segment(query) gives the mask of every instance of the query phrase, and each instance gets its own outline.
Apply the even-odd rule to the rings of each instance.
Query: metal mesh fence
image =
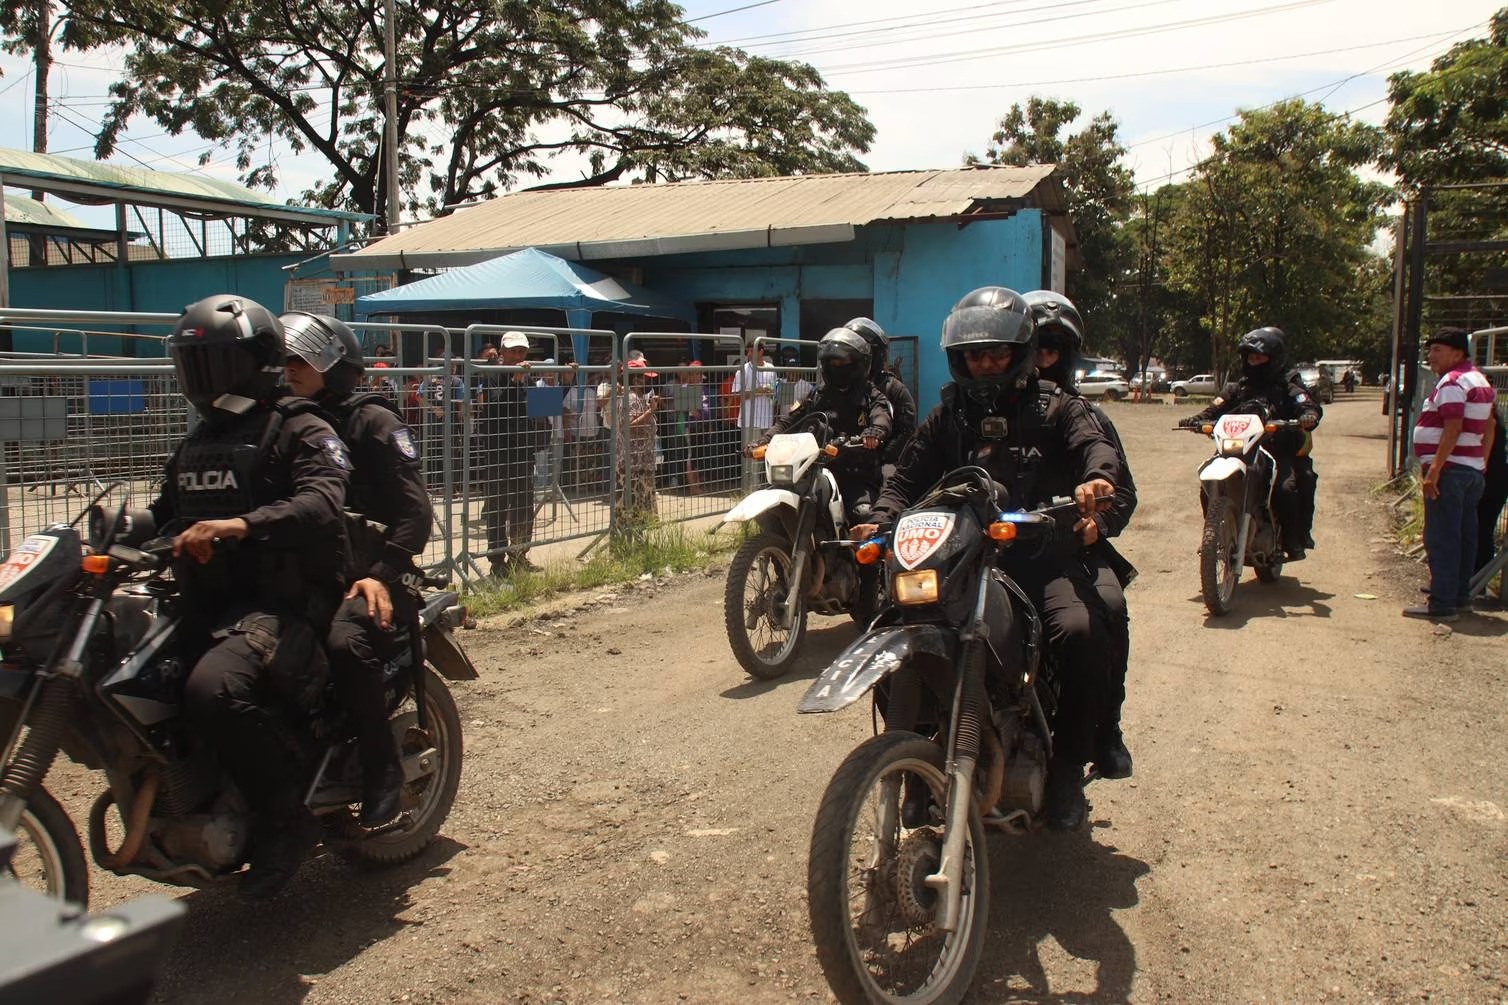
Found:
[[[815,382],[815,367],[794,356],[754,368],[736,336],[615,335],[611,332],[519,327],[354,324],[368,351],[368,387],[387,395],[417,435],[435,513],[434,534],[422,560],[431,571],[472,581],[517,562],[548,566],[573,562],[612,537],[637,535],[653,525],[714,520],[755,483],[756,470],[743,451],[777,416],[800,402]],[[71,357],[12,354],[0,361],[0,447],[6,491],[0,513],[0,547],[7,552],[26,535],[55,522],[71,520],[104,484],[123,481],[139,506],[155,497],[167,459],[194,420],[167,362],[86,351]],[[174,319],[164,315],[85,315],[80,312],[0,311],[0,324],[46,330],[82,346],[81,332],[165,331]],[[479,358],[484,346],[516,330],[531,342],[527,366],[504,366]],[[649,337],[659,358],[628,365]],[[776,361],[783,346],[773,338],[760,348]],[[87,344],[118,347],[100,336]]]

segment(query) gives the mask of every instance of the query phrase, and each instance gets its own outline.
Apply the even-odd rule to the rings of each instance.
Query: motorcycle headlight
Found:
[[[1222,455],[1227,456],[1240,456],[1244,454],[1244,441],[1232,438],[1222,439],[1221,448]]]
[[[939,578],[936,569],[926,569],[899,573],[894,576],[892,593],[896,602],[903,605],[933,603],[938,600]]]
[[[769,469],[769,479],[772,484],[781,484],[786,485],[791,484],[794,480],[794,465],[772,465]]]
[[[0,608],[0,643],[9,641],[12,631],[15,608],[13,604],[2,604]]]

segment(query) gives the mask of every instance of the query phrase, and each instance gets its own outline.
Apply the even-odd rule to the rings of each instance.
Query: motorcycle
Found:
[[[788,671],[799,653],[809,614],[848,615],[861,624],[871,619],[878,605],[879,578],[862,570],[854,560],[854,544],[846,540],[848,521],[838,482],[829,466],[846,451],[864,449],[857,438],[825,443],[829,424],[826,414],[815,411],[795,424],[790,431],[775,435],[762,453],[768,487],[757,489],[727,512],[717,526],[754,521],[759,530],[743,541],[731,561],[724,593],[724,623],[730,646],[740,665],[755,678],[776,679]]]
[[[1281,429],[1300,428],[1299,420],[1267,420],[1260,411],[1234,411],[1203,425],[1176,427],[1212,436],[1216,451],[1199,469],[1201,500],[1204,522],[1199,550],[1201,594],[1211,616],[1228,614],[1243,567],[1252,566],[1260,582],[1271,583],[1280,577],[1285,555],[1272,503],[1277,463],[1263,443]]]
[[[1038,614],[1025,591],[1001,568],[1028,561],[1069,538],[1080,511],[1071,500],[1058,499],[1032,512],[1003,512],[1000,488],[981,467],[955,469],[895,523],[885,559],[890,601],[871,626],[817,678],[797,706],[801,713],[832,713],[871,693],[885,728],[856,748],[842,762],[823,794],[811,835],[807,880],[810,920],[819,961],[838,1002],[951,1003],[965,997],[984,946],[989,913],[990,875],[986,828],[1021,835],[1041,825],[1059,692]],[[861,544],[858,560],[878,563],[885,541],[880,537]]]
[[[88,510],[87,543],[74,523],[50,527],[20,543],[0,566],[0,765],[0,824],[21,839],[12,872],[42,892],[87,906],[90,879],[76,827],[43,782],[60,751],[87,768],[104,772],[107,786],[87,815],[87,843],[95,864],[108,871],[181,886],[206,886],[233,876],[250,857],[247,805],[210,750],[191,735],[179,717],[182,690],[191,666],[179,650],[180,598],[168,571],[172,539],[157,536],[150,510],[101,507],[98,498]],[[394,865],[414,858],[433,841],[454,803],[461,775],[462,739],[460,717],[444,680],[474,679],[478,673],[450,633],[466,616],[453,591],[424,594],[407,646],[383,667],[391,727],[401,753],[405,780],[400,815],[388,825],[368,830],[357,823],[361,770],[353,729],[330,694],[310,718],[315,771],[305,802],[324,826],[323,846],[369,865]],[[112,848],[111,829],[124,837]]]

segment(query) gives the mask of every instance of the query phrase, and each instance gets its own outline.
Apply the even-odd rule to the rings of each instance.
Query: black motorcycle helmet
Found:
[[[869,379],[871,356],[869,343],[861,336],[846,327],[831,329],[819,342],[818,353],[818,377],[820,386],[843,392],[848,392],[864,385]]]
[[[1025,293],[1022,297],[1029,306],[1035,324],[1039,348],[1056,349],[1059,353],[1059,359],[1049,370],[1041,372],[1040,376],[1071,390],[1076,384],[1077,361],[1083,345],[1085,327],[1082,317],[1074,305],[1062,294],[1049,290],[1038,290]]]
[[[1286,369],[1286,357],[1283,332],[1275,327],[1267,326],[1252,330],[1242,337],[1237,346],[1237,351],[1242,359],[1242,374],[1246,380],[1271,383],[1280,380]],[[1269,358],[1263,365],[1253,365],[1248,361],[1251,354],[1263,354]]]
[[[944,321],[940,344],[946,355],[951,376],[971,400],[987,409],[996,407],[1001,392],[1026,388],[1035,374],[1037,341],[1035,326],[1028,305],[1019,293],[1004,287],[990,286],[974,290],[958,301]],[[1011,346],[1013,354],[1010,366],[999,375],[977,379],[971,377],[964,353],[969,348],[985,348],[1002,345]]]
[[[868,343],[870,350],[870,379],[875,382],[879,381],[888,363],[888,337],[881,327],[873,320],[867,317],[860,316],[849,320],[843,327],[861,336]]]
[[[251,300],[232,294],[217,294],[187,306],[165,342],[183,395],[205,420],[244,413],[257,403],[271,399],[279,383],[286,357],[284,335],[280,322],[269,310]]]
[[[287,355],[295,355],[324,376],[325,395],[339,400],[350,394],[365,376],[365,365],[362,347],[354,332],[343,322],[333,317],[300,312],[287,312],[279,317],[285,332]]]

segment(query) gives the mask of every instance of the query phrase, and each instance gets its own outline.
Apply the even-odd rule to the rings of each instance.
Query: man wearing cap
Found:
[[[638,532],[654,517],[656,510],[655,483],[655,446],[657,397],[647,381],[658,378],[658,374],[648,369],[646,361],[642,358],[629,358],[625,365],[624,398],[612,420],[615,434],[618,438],[616,446],[619,527],[630,533]]]
[[[526,358],[530,348],[527,336],[514,330],[502,336],[497,361],[501,366],[521,368],[516,372],[486,379],[477,394],[476,418],[479,447],[476,456],[487,537],[487,552],[493,576],[506,576],[517,570],[538,571],[526,556],[533,534],[534,497],[533,470],[534,452],[547,441],[528,415],[529,364]]]
[[[1444,327],[1426,340],[1426,364],[1440,378],[1428,397],[1413,430],[1413,449],[1423,471],[1424,541],[1430,572],[1427,603],[1402,610],[1405,617],[1455,622],[1461,609],[1470,610],[1469,583],[1474,570],[1478,531],[1476,509],[1484,488],[1485,459],[1490,446],[1491,414],[1496,396],[1493,387],[1471,362],[1467,331]]]

